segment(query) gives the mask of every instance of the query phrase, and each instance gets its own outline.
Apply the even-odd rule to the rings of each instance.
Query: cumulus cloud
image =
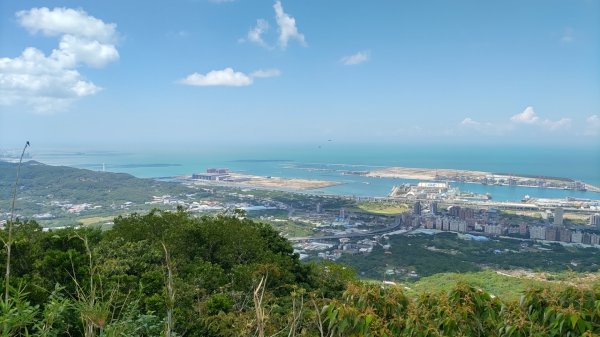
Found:
[[[534,107],[528,106],[524,111],[511,117],[510,120],[515,123],[532,124],[539,122],[539,118],[536,114],[533,108]]]
[[[586,128],[584,134],[588,136],[596,136],[600,135],[600,117],[597,115],[590,115],[586,120]]]
[[[460,124],[464,126],[477,126],[481,125],[481,123],[472,119],[469,117],[468,117],[464,119]]]
[[[464,118],[458,125],[465,130],[476,131],[484,134],[503,135],[510,133],[515,132],[519,129],[519,125],[528,127],[527,133],[529,132],[534,128],[544,130],[549,132],[571,128],[572,122],[572,118],[561,118],[557,120],[545,119],[540,118],[531,106],[527,106],[521,113],[514,115],[507,121],[494,122],[484,121],[478,121],[470,117]],[[588,118],[588,124],[592,124],[595,115]],[[600,134],[600,125],[598,125],[598,131]]]
[[[237,87],[244,86],[248,86],[253,84],[253,78],[265,78],[279,76],[281,72],[277,69],[256,70],[248,75],[242,72],[237,72],[229,67],[222,70],[214,70],[205,74],[195,73],[191,74],[185,78],[178,81],[179,83],[187,85],[198,86],[233,86]]]
[[[259,45],[264,47],[268,47],[267,43],[263,39],[262,35],[270,28],[268,22],[263,19],[258,19],[255,27],[249,30],[246,37],[241,39],[240,38],[240,42],[248,41]]]
[[[251,73],[250,76],[254,78],[266,78],[280,76],[281,72],[279,69],[267,69],[263,70],[262,68]]]
[[[546,119],[541,122],[541,126],[546,129],[552,131],[566,128],[570,128],[572,120],[569,118],[562,118],[560,119],[555,121],[547,119]]]
[[[299,32],[296,26],[296,19],[285,13],[282,6],[281,1],[276,1],[273,7],[275,11],[276,16],[276,20],[279,30],[279,46],[284,49],[287,47],[289,40],[295,40],[303,46],[306,46],[305,38],[303,34]]]
[[[253,82],[251,77],[241,72],[236,72],[231,68],[226,68],[222,70],[214,70],[204,74],[194,73],[179,81],[182,84],[197,86],[247,86],[252,84]]]
[[[544,119],[543,120],[539,117],[531,106],[528,106],[524,111],[511,117],[510,119],[512,123],[518,124],[522,124],[533,125],[538,126],[544,129],[551,131],[568,128],[571,126],[572,120],[569,118],[562,118],[558,120]]]
[[[55,8],[52,10],[45,7],[41,8],[34,8],[30,10],[18,11],[16,15],[21,25],[33,34],[40,32],[48,36],[57,36],[68,35],[77,36],[91,40],[96,40],[104,43],[115,42],[116,36],[116,25],[112,23],[108,24],[98,19],[88,15],[85,11],[66,8]]]
[[[119,59],[119,54],[116,48],[117,33],[115,24],[109,24],[89,15],[85,11],[65,8],[34,8],[29,10],[16,12],[16,16],[19,24],[33,34],[41,34],[51,37],[59,36],[60,40],[57,48],[48,55],[33,47],[26,48],[17,58],[0,57],[0,105],[26,104],[38,112],[50,112],[67,108],[75,99],[95,94],[102,89],[84,78],[77,69],[82,65],[99,68]]]
[[[345,56],[339,61],[343,64],[346,65],[357,65],[365,62],[369,60],[370,58],[370,52],[368,51],[361,51],[353,55]]]
[[[275,17],[278,30],[278,39],[277,43],[268,43],[263,36],[269,31],[270,27],[269,23],[263,19],[257,19],[256,25],[248,31],[245,37],[239,39],[238,42],[250,42],[269,49],[273,49],[277,46],[282,49],[286,49],[290,40],[295,40],[302,46],[306,46],[306,43],[304,35],[298,31],[295,18],[286,13],[283,8],[281,1],[277,0],[273,6],[275,13]]]

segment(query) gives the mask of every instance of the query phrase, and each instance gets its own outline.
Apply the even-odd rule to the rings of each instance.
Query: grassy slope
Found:
[[[491,270],[486,271],[465,273],[442,273],[424,278],[414,283],[406,284],[409,294],[415,295],[424,292],[450,291],[458,282],[464,282],[479,288],[499,297],[504,300],[511,301],[518,300],[523,293],[528,289],[538,287],[555,287],[559,289],[567,285],[582,287],[591,287],[600,281],[600,273],[589,273],[581,274],[569,272],[565,272],[556,274],[540,273],[534,273],[528,272],[527,276],[523,276],[518,273],[508,276],[510,274],[502,271],[498,272]]]
[[[391,203],[369,202],[365,202],[357,205],[357,208],[365,212],[377,214],[388,215],[397,215],[409,211],[409,207],[404,204]]]
[[[517,300],[522,293],[530,287],[549,284],[549,282],[501,275],[491,270],[486,271],[465,273],[442,273],[426,277],[413,284],[408,284],[411,293],[446,291],[450,291],[458,282],[464,282],[480,288],[494,295],[506,300]]]

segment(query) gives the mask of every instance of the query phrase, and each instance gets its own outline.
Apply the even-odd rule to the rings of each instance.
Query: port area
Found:
[[[478,171],[447,169],[413,168],[399,167],[389,167],[368,171],[363,171],[354,173],[370,177],[421,180],[444,182],[452,182],[475,183],[486,185],[497,185],[548,188],[600,192],[600,187],[567,178],[529,175],[519,174],[497,173]],[[346,174],[353,174],[351,171]]]
[[[576,213],[585,212],[591,209],[595,209],[600,204],[600,200],[590,199],[584,199],[568,197],[563,199],[549,198],[533,198],[527,195],[520,201],[500,201],[492,200],[491,194],[479,194],[468,192],[463,192],[457,188],[451,187],[448,182],[441,182],[420,182],[417,184],[404,184],[393,186],[392,191],[385,200],[411,204],[415,202],[430,203],[444,203],[448,205],[476,207],[476,208],[487,209],[491,208],[507,210],[528,211],[542,212],[545,210],[560,207]]]

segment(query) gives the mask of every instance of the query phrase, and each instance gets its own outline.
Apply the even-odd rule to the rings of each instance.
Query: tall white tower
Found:
[[[562,226],[563,224],[563,219],[564,211],[561,207],[557,207],[554,211],[554,220],[553,224],[558,226]]]

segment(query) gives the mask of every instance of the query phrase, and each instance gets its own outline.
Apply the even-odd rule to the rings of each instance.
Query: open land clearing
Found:
[[[356,207],[365,212],[377,214],[388,215],[397,215],[409,211],[409,207],[405,204],[389,203],[364,202],[363,202],[358,204]]]
[[[475,178],[480,177],[484,177],[491,174],[491,173],[479,171],[472,171],[448,169],[439,169],[417,168],[391,167],[387,168],[383,168],[371,171],[366,175],[371,177],[392,178],[422,180],[435,180],[437,176],[465,176]]]
[[[317,189],[336,185],[340,184],[338,182],[318,180],[314,180],[294,178],[272,177],[259,176],[236,173],[229,173],[233,181],[217,181],[191,180],[197,185],[205,185],[209,184],[213,185],[224,186],[254,187],[272,189],[301,190],[306,190]],[[185,177],[186,179],[190,179],[190,177]]]
[[[93,217],[89,217],[81,218],[76,221],[80,222],[80,223],[85,226],[99,224],[103,224],[107,222],[112,222],[115,217],[116,216],[95,216]]]

